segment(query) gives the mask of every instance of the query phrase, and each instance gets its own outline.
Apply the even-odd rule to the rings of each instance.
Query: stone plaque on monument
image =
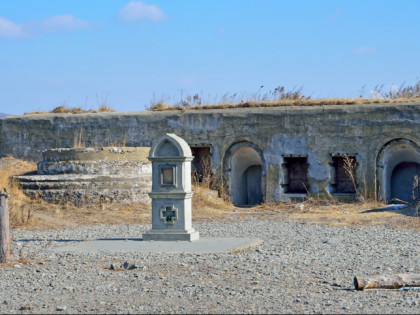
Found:
[[[193,193],[191,190],[191,162],[193,158],[190,147],[183,139],[173,134],[166,134],[154,142],[149,154],[148,158],[152,163],[152,191],[148,194],[152,199],[152,230],[142,235],[144,241],[193,241],[199,239],[199,232],[192,229],[192,217],[191,200]]]

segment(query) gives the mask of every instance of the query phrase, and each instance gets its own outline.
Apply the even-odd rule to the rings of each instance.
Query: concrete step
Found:
[[[151,175],[134,176],[105,175],[88,175],[64,174],[62,175],[41,175],[19,176],[15,177],[19,182],[25,195],[33,198],[41,198],[46,201],[56,203],[63,203],[70,202],[76,205],[89,205],[105,203],[133,204],[138,203],[150,203],[151,201],[147,193],[151,191]]]
[[[74,160],[70,161],[42,161],[37,164],[37,174],[42,175],[76,174],[95,175],[125,175],[152,174],[152,167],[150,162],[140,161],[102,161],[104,160],[96,161],[77,161]]]

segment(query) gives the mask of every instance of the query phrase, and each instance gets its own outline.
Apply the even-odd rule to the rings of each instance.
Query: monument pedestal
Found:
[[[152,163],[152,191],[148,194],[152,199],[152,230],[143,234],[143,241],[195,241],[199,240],[199,232],[192,229],[192,215],[191,200],[193,193],[191,190],[191,162],[193,158],[191,151],[187,143],[181,138],[173,134],[166,134],[154,142],[148,158]]]
[[[199,239],[199,232],[192,228],[188,230],[161,230],[153,229],[143,234],[143,240],[146,241],[194,241]]]

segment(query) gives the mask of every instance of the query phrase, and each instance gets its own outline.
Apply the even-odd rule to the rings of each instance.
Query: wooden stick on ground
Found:
[[[364,276],[358,276],[354,278],[355,290],[373,289],[396,289],[404,287],[420,287],[420,274],[396,274],[392,275],[386,275]]]
[[[10,249],[9,226],[9,212],[7,199],[9,196],[5,188],[5,191],[0,191],[0,263],[2,263],[10,261]]]

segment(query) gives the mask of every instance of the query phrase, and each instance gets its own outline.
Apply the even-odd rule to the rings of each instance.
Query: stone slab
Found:
[[[138,239],[128,238],[130,239],[100,239],[89,241],[84,241],[56,248],[55,251],[60,252],[127,252],[162,253],[171,253],[175,254],[186,253],[197,253],[201,254],[208,253],[223,253],[235,250],[241,250],[261,244],[263,240],[247,238],[201,238],[195,242],[183,241],[145,241]]]
[[[194,229],[190,229],[189,231],[179,231],[179,232],[168,230],[152,230],[143,234],[143,241],[195,241],[199,240],[199,233],[198,231],[194,231]]]

